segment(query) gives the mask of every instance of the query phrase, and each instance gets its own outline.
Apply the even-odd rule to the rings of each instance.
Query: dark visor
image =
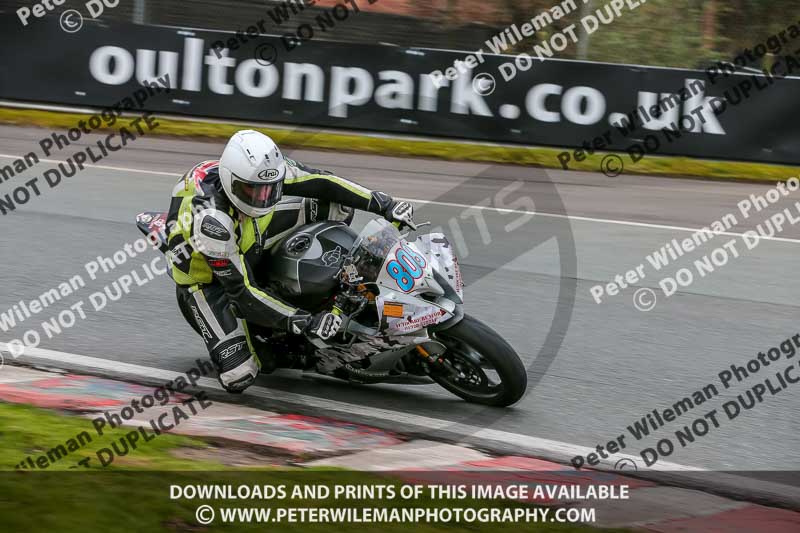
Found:
[[[241,181],[234,178],[232,184],[232,191],[235,196],[243,202],[248,205],[255,208],[266,208],[274,205],[281,199],[282,182],[263,184],[257,184]]]

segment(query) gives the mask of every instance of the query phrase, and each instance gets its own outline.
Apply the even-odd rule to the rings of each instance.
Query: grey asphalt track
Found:
[[[576,285],[574,306],[561,346],[545,376],[537,375],[533,366],[529,378],[538,382],[518,405],[505,411],[477,409],[435,386],[354,386],[327,379],[309,379],[291,371],[260,377],[259,386],[486,426],[501,430],[587,446],[603,444],[623,433],[633,456],[662,437],[670,436],[714,408],[721,425],[665,459],[671,462],[717,470],[800,470],[796,451],[800,446],[800,384],[792,385],[730,421],[720,406],[768,377],[776,384],[775,372],[800,359],[781,359],[725,391],[716,375],[734,364],[741,365],[800,331],[797,321],[800,289],[795,262],[800,242],[763,241],[752,252],[737,243],[742,255],[666,299],[657,282],[734,237],[718,235],[700,250],[655,273],[644,258],[669,240],[687,238],[691,232],[656,226],[701,227],[737,210],[736,203],[770,186],[633,176],[609,178],[599,173],[565,172],[515,166],[462,163],[296,150],[290,156],[397,196],[439,202],[419,207],[418,217],[453,233],[453,219],[464,238],[461,260],[466,282],[466,309],[501,333],[529,364],[539,351],[551,325],[560,288]],[[27,301],[78,273],[88,282],[85,288],[0,336],[2,342],[17,338],[65,308],[157,256],[152,250],[91,281],[83,266],[100,255],[108,256],[139,237],[132,220],[143,210],[165,210],[174,179],[196,162],[217,157],[224,143],[145,137],[98,163],[130,170],[88,168],[3,217],[0,241],[4,255],[0,313],[22,299]],[[171,280],[161,276],[120,299],[50,339],[45,337],[39,347],[174,370],[187,369],[196,357],[206,357],[201,341],[178,314]],[[718,385],[721,394],[657,431],[656,438],[634,441],[625,428],[655,408],[664,409],[712,382]],[[1,127],[0,154],[19,155],[33,150],[41,156],[37,142],[51,132],[35,128]],[[523,214],[483,210],[480,220],[454,204],[517,207],[524,197],[532,198],[538,213],[558,213],[560,202],[569,218],[535,216],[508,232],[508,226]],[[596,305],[589,289],[638,266],[644,262],[645,279]],[[737,233],[752,228],[769,215],[800,200],[800,190],[730,230]],[[633,294],[638,287],[654,288],[659,302],[647,313],[633,307]],[[55,164],[43,162],[0,185],[0,197],[6,193]],[[563,244],[574,237],[577,272],[563,267],[554,233]],[[51,157],[60,161],[99,137],[91,136]],[[800,240],[800,227],[790,226],[778,236]],[[358,216],[355,225],[362,225],[368,217]],[[501,204],[496,193],[505,187]]]

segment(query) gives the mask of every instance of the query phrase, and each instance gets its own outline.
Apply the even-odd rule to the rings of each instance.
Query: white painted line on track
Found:
[[[149,174],[169,176],[177,178],[186,172],[179,172],[173,173],[138,169],[126,167],[121,167],[102,165],[88,164],[84,164],[84,167],[89,168],[94,168],[111,170],[128,172]],[[66,161],[47,159],[39,159],[40,162],[50,163],[53,164],[66,163]],[[19,159],[21,157],[7,154],[0,154],[0,158],[15,159]]]
[[[513,446],[521,451],[532,453],[554,454],[566,461],[577,455],[586,455],[597,450],[588,447],[525,435],[432,418],[416,414],[349,403],[341,401],[270,389],[252,385],[242,394],[283,402],[348,414],[364,416],[424,428],[432,431],[443,430],[460,435]],[[146,378],[170,381],[184,374],[179,372],[46,349],[26,347],[21,357],[28,356],[34,359],[57,363],[67,363],[118,374],[126,374]],[[651,471],[690,472],[706,471],[705,469],[659,461]],[[622,458],[637,460],[638,465],[642,458],[628,455],[617,454],[601,462],[601,466],[611,469]],[[204,387],[223,390],[215,378],[199,378],[198,383]],[[0,351],[11,353],[6,342],[0,342]]]
[[[700,228],[695,228],[620,220],[587,217],[574,215],[564,215],[555,213],[535,212],[520,210],[482,206],[473,206],[465,204],[423,200],[397,197],[396,199],[421,204],[431,204],[452,207],[456,207],[468,209],[489,210],[502,213],[517,214],[529,214],[546,218],[557,218],[573,220],[640,227],[663,230],[674,230],[694,233],[700,231]],[[779,242],[800,243],[800,239],[796,239],[777,237],[767,237],[763,236],[759,239]],[[743,233],[731,232],[712,232],[716,235],[721,235],[742,237]]]
[[[396,197],[396,199],[415,203],[421,205],[429,204],[467,209],[485,210],[510,214],[528,214],[545,218],[555,218],[607,224],[611,224],[662,230],[669,230],[695,233],[702,230],[699,228],[695,228],[620,220],[588,217],[551,213],[535,212],[487,206],[478,206],[465,204]],[[184,172],[167,172],[101,165],[84,165],[85,167],[119,171],[168,176],[176,178],[181,176]],[[800,244],[800,239],[795,239],[779,237],[767,237],[761,236],[760,240]],[[722,235],[738,237],[742,237],[743,233],[731,232],[715,232],[715,235]],[[18,155],[0,154],[0,158],[20,159]],[[46,159],[40,159],[41,162],[57,164],[65,161]]]

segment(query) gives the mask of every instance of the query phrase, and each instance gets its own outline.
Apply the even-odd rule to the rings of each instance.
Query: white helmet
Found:
[[[235,208],[252,217],[265,216],[281,198],[283,182],[286,174],[286,166],[282,153],[271,138],[259,132],[251,130],[243,130],[234,134],[226,145],[219,162],[219,172],[223,188]]]

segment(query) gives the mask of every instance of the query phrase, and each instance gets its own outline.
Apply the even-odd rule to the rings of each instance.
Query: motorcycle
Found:
[[[312,313],[328,309],[344,319],[340,332],[330,340],[288,334],[250,325],[264,374],[279,368],[299,369],[362,384],[387,383],[421,384],[434,382],[466,401],[493,406],[510,406],[521,398],[527,387],[526,370],[514,349],[493,329],[463,311],[463,283],[457,258],[447,238],[441,233],[422,235],[412,242],[392,224],[382,219],[373,219],[357,234],[346,223],[329,221],[316,222],[297,228],[269,249],[269,256],[259,267],[258,282],[289,303]],[[159,249],[169,257],[165,231],[166,213],[146,212],[137,216],[137,227],[145,234],[158,235]]]

